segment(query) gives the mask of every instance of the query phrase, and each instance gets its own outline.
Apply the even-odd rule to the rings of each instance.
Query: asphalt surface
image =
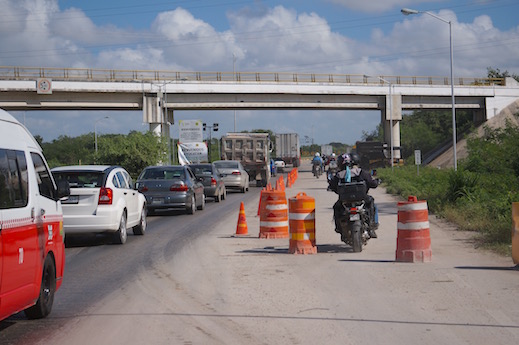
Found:
[[[161,225],[144,237],[149,241],[131,254],[142,255],[144,264],[123,268],[129,272],[86,306],[69,314],[59,311],[46,320],[46,324],[51,330],[31,339],[30,344],[411,344],[515,344],[519,342],[519,274],[511,259],[475,249],[471,236],[430,215],[432,261],[425,263],[396,262],[397,220],[397,197],[386,194],[383,186],[371,191],[379,208],[380,226],[377,239],[372,239],[361,253],[354,253],[333,230],[332,207],[337,195],[327,191],[324,175],[319,179],[312,177],[308,166],[303,166],[294,185],[285,191],[288,199],[302,192],[315,199],[317,253],[309,255],[288,254],[289,239],[259,239],[259,219],[258,215],[259,188],[243,196],[236,193],[225,209],[209,208],[177,226],[176,222],[186,217],[160,217]],[[247,236],[235,236],[239,206],[244,200],[248,231]],[[101,289],[104,277],[90,288]],[[184,235],[179,237],[173,236],[178,230]],[[165,231],[169,227],[172,232],[169,237]],[[161,236],[152,236],[156,230]],[[133,265],[139,260],[130,260]]]

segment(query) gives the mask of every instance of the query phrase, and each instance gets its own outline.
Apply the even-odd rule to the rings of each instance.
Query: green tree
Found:
[[[123,167],[135,178],[145,167],[167,162],[168,152],[168,144],[167,140],[163,140],[151,132],[142,133],[137,131],[132,131],[127,136],[123,135],[108,135],[98,136],[98,147],[97,164],[119,165]]]
[[[402,158],[407,159],[414,156],[414,150],[418,149],[426,153],[438,146],[447,141],[452,140],[452,110],[439,110],[435,111],[427,110],[415,110],[409,115],[404,114],[400,125],[401,137],[401,144]],[[456,110],[456,123],[458,139],[466,132],[473,128],[473,115],[471,111],[463,110]]]
[[[515,79],[515,80],[519,82],[519,75],[514,74],[510,75],[511,74],[507,71],[501,72],[499,68],[495,69],[491,67],[487,67],[487,74],[489,78],[502,78],[511,77]]]

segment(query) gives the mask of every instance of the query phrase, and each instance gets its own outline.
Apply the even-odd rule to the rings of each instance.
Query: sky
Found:
[[[519,75],[519,0],[289,0],[285,1],[267,0],[149,0],[145,1],[129,0],[0,0],[0,66],[54,67],[188,71],[210,71],[277,72],[420,76],[450,76],[449,25],[426,14],[405,16],[399,11],[404,7],[432,13],[452,22],[454,61],[454,77],[486,77],[488,67]],[[380,121],[380,111],[295,110],[257,111],[238,110],[236,114],[236,130],[270,129],[278,133],[298,132],[304,143],[326,144],[332,142],[351,144],[375,130]],[[98,135],[149,130],[148,125],[142,122],[142,111],[117,111],[12,111],[13,115],[26,125],[33,134],[42,136],[46,143],[64,135],[72,137],[94,132],[94,122]],[[175,123],[171,129],[172,137],[178,138],[178,120],[199,119],[208,124],[219,123],[219,131],[213,133],[213,138],[234,130],[234,111],[175,111]]]

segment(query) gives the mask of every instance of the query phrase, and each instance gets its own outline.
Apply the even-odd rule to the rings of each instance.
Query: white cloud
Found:
[[[352,0],[327,0],[328,2],[340,5],[350,9],[362,12],[371,13],[379,13],[384,12],[393,8],[410,6],[419,5],[420,3],[445,2],[445,0],[370,0],[366,1]]]
[[[424,75],[447,76],[449,63],[448,25],[423,13],[407,17],[398,16],[393,26],[380,27],[373,25],[367,39],[361,40],[337,30],[322,16],[314,12],[300,12],[280,6],[271,8],[260,4],[227,13],[229,29],[218,30],[211,23],[198,18],[185,9],[180,8],[158,14],[148,28],[137,30],[109,25],[98,25],[80,9],[60,10],[57,0],[0,0],[0,47],[0,65],[130,69],[200,71],[232,71],[234,54],[236,54],[236,71],[275,71],[385,75]],[[487,66],[515,73],[519,70],[519,27],[506,31],[497,30],[488,14],[477,17],[471,22],[459,22],[454,12],[445,10],[435,14],[453,21],[455,76],[485,76]],[[372,131],[379,122],[380,114],[330,111],[283,111],[280,118],[278,112],[258,112],[238,111],[238,129],[250,129],[262,127],[267,123],[282,131],[295,130],[309,136],[313,125],[317,142],[340,141],[351,143],[360,138],[362,131]],[[400,7],[417,5],[421,1],[347,1],[333,0],[338,4],[355,10],[374,11],[370,6],[382,10],[388,6]],[[233,130],[232,111],[201,114],[211,121],[222,113],[222,132]],[[47,140],[58,136],[44,122],[34,121],[36,130]],[[89,131],[89,116],[74,120],[74,124],[84,121],[78,130]],[[334,124],[342,121],[350,123],[347,131]],[[195,112],[180,112],[180,116],[200,116]],[[143,128],[137,111],[135,128]],[[64,125],[62,129],[78,135]],[[352,113],[357,121],[350,122]]]

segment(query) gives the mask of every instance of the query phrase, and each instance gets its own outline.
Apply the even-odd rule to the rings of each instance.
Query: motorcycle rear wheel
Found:
[[[351,234],[352,238],[352,242],[353,252],[362,252],[362,244],[363,246],[362,239],[361,222],[359,221],[355,221],[352,225]]]

